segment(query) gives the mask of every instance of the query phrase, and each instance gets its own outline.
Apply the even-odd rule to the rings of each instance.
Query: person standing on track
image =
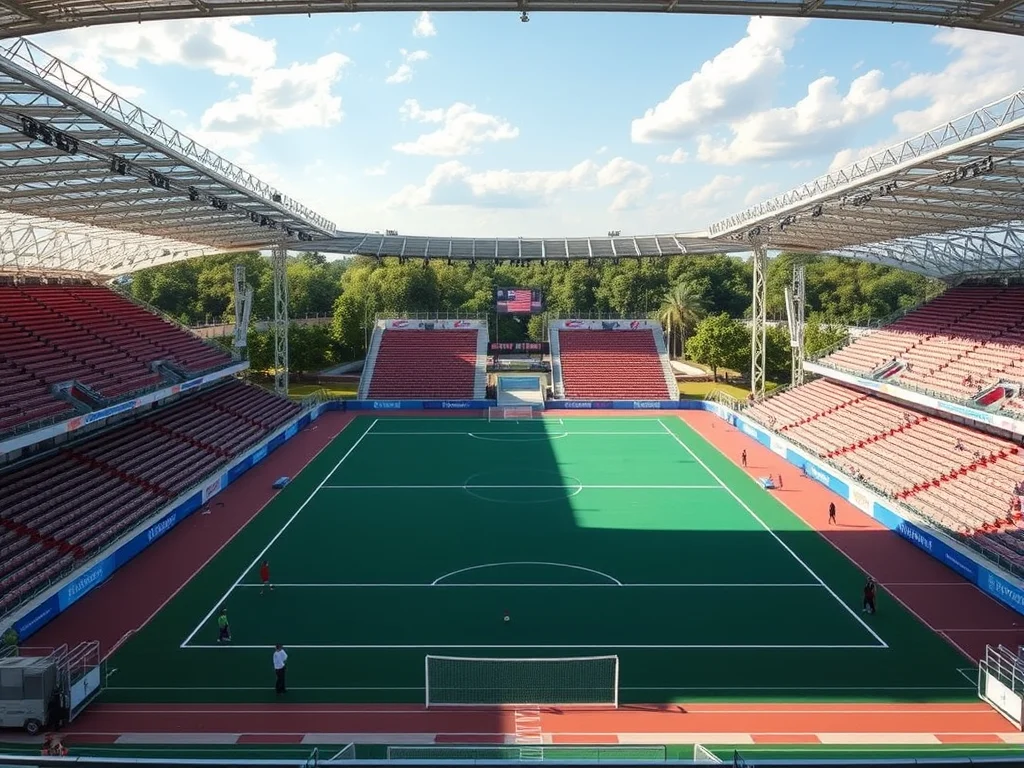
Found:
[[[283,694],[287,692],[286,687],[286,663],[289,656],[281,644],[277,644],[273,656],[273,664],[276,678],[275,689],[276,694]]]
[[[231,633],[226,608],[222,608],[217,618],[218,634],[218,643],[231,641]]]
[[[876,611],[876,584],[870,576],[867,580],[863,590],[863,612],[873,615]]]
[[[837,525],[836,516],[836,507],[834,502],[830,502],[829,508],[828,525]]]
[[[273,586],[270,580],[270,569],[268,561],[263,561],[260,567],[261,595],[263,594],[265,589],[269,588],[270,591],[273,591]]]
[[[741,461],[742,467],[746,468],[747,466],[747,454],[745,450],[743,450],[741,454]]]

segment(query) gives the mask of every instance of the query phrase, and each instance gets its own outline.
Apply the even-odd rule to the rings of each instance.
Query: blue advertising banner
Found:
[[[52,594],[37,607],[14,623],[13,627],[21,641],[27,638],[59,614],[61,610],[57,594]]]
[[[96,563],[88,570],[60,589],[57,594],[59,609],[62,612],[72,605],[106,580],[116,568],[114,555],[110,555]]]
[[[185,500],[174,509],[144,531],[134,537],[115,551],[113,556],[115,569],[121,567],[155,541],[160,538],[176,525],[202,506],[203,498],[203,491],[197,491]]]

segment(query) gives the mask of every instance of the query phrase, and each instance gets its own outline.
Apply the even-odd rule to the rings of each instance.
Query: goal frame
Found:
[[[487,416],[489,422],[531,420],[537,419],[537,411],[532,405],[519,405],[517,406],[492,406],[488,407]]]
[[[519,707],[534,707],[539,708],[550,707],[582,709],[619,709],[620,661],[619,656],[615,654],[591,656],[553,657],[469,657],[426,654],[424,660],[425,708],[475,708],[479,709]],[[578,661],[614,661],[614,672],[612,684],[612,702],[583,702],[579,703],[548,701],[504,701],[499,703],[473,702],[460,703],[431,702],[430,669],[431,659],[447,661],[508,663],[506,662],[536,663],[554,663]]]

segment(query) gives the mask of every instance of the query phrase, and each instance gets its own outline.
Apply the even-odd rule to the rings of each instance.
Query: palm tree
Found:
[[[673,335],[680,339],[681,357],[685,358],[685,344],[687,336],[705,313],[703,296],[692,283],[682,282],[670,289],[663,297],[661,306],[657,314],[658,319],[667,330],[669,357],[673,357]]]

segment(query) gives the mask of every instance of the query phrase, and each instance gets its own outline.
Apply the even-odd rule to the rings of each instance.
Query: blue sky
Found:
[[[718,219],[1024,86],[1024,46],[1015,38],[966,31],[861,22],[643,14],[534,14],[527,25],[514,14],[348,14],[135,24],[43,35],[37,43],[348,230],[397,230],[406,235],[544,236],[695,231]]]

